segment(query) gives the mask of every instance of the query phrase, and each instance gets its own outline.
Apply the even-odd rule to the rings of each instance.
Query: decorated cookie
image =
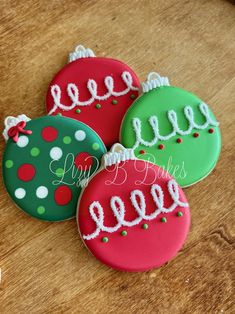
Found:
[[[171,176],[158,166],[146,161],[136,159],[132,149],[125,149],[119,144],[115,144],[109,153],[104,154],[102,169],[92,177],[88,185],[82,192],[78,205],[77,220],[81,236],[90,252],[100,261],[113,268],[126,271],[144,271],[152,268],[159,267],[174,257],[183,245],[189,229],[190,221],[190,215],[189,206],[182,190]]]
[[[107,147],[118,141],[120,127],[122,119],[127,109],[138,95],[140,84],[136,75],[127,65],[120,61],[109,58],[99,57],[95,57],[94,53],[90,49],[86,49],[82,46],[78,46],[74,52],[70,54],[69,63],[56,74],[49,87],[46,99],[46,108],[50,115],[60,113],[65,116],[81,121],[93,128],[102,139]]]
[[[17,117],[7,117],[5,120],[5,128],[3,135],[7,142],[3,158],[3,176],[6,188],[11,197],[17,205],[20,208],[30,215],[43,220],[52,221],[59,221],[75,217],[77,200],[82,188],[86,183],[90,175],[99,167],[100,159],[106,150],[104,144],[95,132],[84,124],[75,120],[58,116],[46,116],[31,120],[26,115],[20,115]]]
[[[149,160],[162,167],[174,177],[182,187],[189,186],[201,180],[209,174],[215,166],[220,154],[221,144],[221,139],[219,125],[207,104],[206,104],[196,96],[184,90],[177,87],[170,86],[168,79],[155,73],[150,73],[147,82],[142,83],[143,93],[133,104],[127,112],[123,120],[120,135],[122,144],[127,147],[134,149],[135,155],[144,160]]]

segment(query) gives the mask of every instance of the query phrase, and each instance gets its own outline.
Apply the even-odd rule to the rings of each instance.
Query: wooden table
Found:
[[[233,242],[235,221],[234,216],[234,134],[232,130],[234,122],[235,58],[235,12],[232,1],[179,0],[137,1],[7,1],[1,0],[1,91],[0,108],[2,125],[5,116],[26,113],[32,118],[45,114],[44,105],[47,87],[52,77],[66,62],[68,53],[80,42],[95,51],[96,55],[115,57],[129,64],[143,81],[148,71],[155,70],[170,77],[172,83],[195,93],[211,106],[221,124],[223,143],[222,153],[216,168],[209,177],[184,191],[191,203],[192,221],[191,231],[185,245],[176,258],[162,268],[143,273],[123,273],[107,268],[90,255],[78,236],[75,220],[59,223],[46,223],[30,218],[16,207],[6,193],[1,181],[0,218],[0,263],[2,278],[0,286],[0,313],[141,313],[207,313],[235,313],[235,308],[232,297],[235,293],[233,280],[235,276]],[[5,142],[1,140],[1,153]]]

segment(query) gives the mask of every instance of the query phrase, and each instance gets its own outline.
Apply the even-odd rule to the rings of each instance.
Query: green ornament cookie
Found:
[[[146,82],[142,84],[143,93],[132,105],[126,113],[122,122],[121,131],[121,143],[126,147],[134,149],[136,155],[141,159],[148,160],[162,167],[174,177],[182,187],[187,187],[201,180],[209,174],[215,166],[219,157],[221,146],[221,137],[218,123],[209,107],[199,98],[191,93],[177,87],[170,86],[168,78],[162,77],[156,73],[150,73]]]
[[[77,200],[82,189],[91,175],[99,168],[101,157],[106,151],[104,144],[96,133],[86,125],[76,120],[59,116],[46,116],[32,120],[23,114],[15,118],[8,116],[5,120],[5,128],[3,135],[7,142],[3,158],[3,176],[6,189],[16,205],[30,215],[37,218],[48,221],[61,221],[74,217],[76,213]]]

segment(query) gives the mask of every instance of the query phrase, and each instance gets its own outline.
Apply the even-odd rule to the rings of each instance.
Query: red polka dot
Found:
[[[181,138],[177,138],[176,142],[177,140],[177,143],[181,143],[182,141],[182,139]]]
[[[90,169],[90,168],[93,164],[93,158],[89,153],[85,152],[80,152],[82,153],[78,153],[76,157],[74,162],[76,167],[80,170],[82,171],[86,171]]]
[[[140,150],[139,153],[141,154],[145,154],[145,151],[144,150]]]
[[[66,185],[62,185],[57,188],[54,193],[54,198],[56,203],[61,206],[67,205],[71,200],[72,198],[72,193],[71,189],[67,186]]]
[[[194,133],[193,136],[195,137],[199,137],[199,133]]]
[[[58,131],[53,127],[49,126],[44,128],[43,129],[41,133],[43,140],[47,141],[45,142],[50,142],[54,141],[57,137],[58,135]]]
[[[214,129],[212,128],[210,128],[209,131],[209,133],[212,133],[210,134],[214,133]]]
[[[164,149],[164,145],[163,144],[159,144],[158,148],[161,150]]]
[[[32,180],[35,175],[36,171],[33,165],[29,164],[25,164],[21,165],[18,169],[17,174],[19,179],[26,182]]]

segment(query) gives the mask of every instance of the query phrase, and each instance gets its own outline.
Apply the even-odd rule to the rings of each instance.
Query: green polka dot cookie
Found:
[[[150,73],[146,82],[142,84],[143,93],[132,105],[126,113],[122,122],[120,135],[122,144],[129,148],[133,148],[136,156],[141,159],[148,160],[162,167],[174,177],[182,187],[189,186],[201,180],[209,174],[215,166],[219,157],[221,146],[221,136],[217,121],[208,105],[196,96],[178,87],[170,86],[168,78],[162,77],[156,73]]]
[[[46,116],[32,120],[23,114],[15,118],[8,116],[5,120],[5,128],[3,135],[7,142],[3,158],[3,176],[6,189],[16,205],[30,215],[37,218],[48,221],[60,221],[74,217],[76,213],[77,200],[84,185],[89,177],[98,169],[102,155],[106,152],[106,148],[97,134],[90,128],[86,125],[78,121],[72,119],[59,116]]]

